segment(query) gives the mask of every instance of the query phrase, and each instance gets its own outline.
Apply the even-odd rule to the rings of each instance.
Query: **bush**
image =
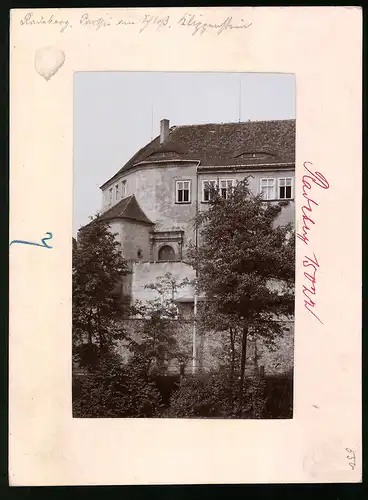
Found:
[[[168,417],[187,418],[263,418],[264,414],[265,399],[265,384],[264,380],[254,377],[250,377],[245,380],[244,389],[245,394],[243,408],[239,413],[238,386],[238,379],[233,385],[223,372],[220,371],[215,373],[198,375],[194,377],[187,377],[182,379],[177,390],[172,395],[169,409],[165,412],[164,416]]]
[[[79,418],[118,418],[141,417],[149,418],[159,415],[162,404],[160,395],[153,382],[142,377],[141,372],[137,367],[130,364],[123,367],[109,361],[99,364],[98,371],[91,373],[80,380],[78,393],[74,392],[73,403],[73,416]]]
[[[166,408],[170,406],[170,398],[173,392],[177,389],[180,382],[180,375],[157,375],[152,377],[159,392],[164,406]]]
[[[218,374],[207,374],[194,377],[189,376],[182,379],[177,390],[173,393],[170,403],[170,407],[165,416],[172,417],[192,418],[209,417],[225,418],[231,411],[230,399],[226,389],[226,384],[224,384]]]

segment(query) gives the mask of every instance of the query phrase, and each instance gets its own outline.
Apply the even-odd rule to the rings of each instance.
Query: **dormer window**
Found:
[[[238,158],[246,160],[259,159],[266,159],[274,157],[275,156],[271,153],[266,151],[238,151],[233,154],[233,158]]]
[[[115,189],[115,199],[116,201],[119,200],[120,194],[119,184],[116,184]]]
[[[113,197],[113,188],[110,188],[109,190],[108,199],[109,205],[113,204],[112,203]]]

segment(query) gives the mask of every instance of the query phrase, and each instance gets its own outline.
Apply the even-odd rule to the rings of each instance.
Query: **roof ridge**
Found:
[[[126,205],[125,207],[125,211],[126,210],[134,197],[135,197],[133,193],[132,195],[131,195],[125,198],[129,199],[129,200]]]
[[[264,123],[287,122],[294,122],[297,120],[294,118],[289,118],[288,119],[284,119],[262,120],[252,120],[237,122],[236,121],[232,122],[213,122],[205,123],[189,124],[177,125],[172,127],[173,129],[191,127],[209,126],[228,125],[245,125],[251,123]]]

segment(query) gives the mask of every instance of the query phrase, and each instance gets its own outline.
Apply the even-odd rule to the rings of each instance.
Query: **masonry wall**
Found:
[[[257,342],[257,348],[259,359],[258,364],[264,366],[266,374],[277,375],[286,373],[292,370],[294,365],[294,321],[289,321],[285,323],[284,335],[277,340],[274,352],[267,348],[263,342]]]
[[[116,219],[109,223],[111,232],[116,234],[116,239],[122,246],[123,255],[126,260],[134,260],[138,259],[138,250],[141,250],[142,254],[141,259],[150,260],[150,256],[149,235],[152,230],[152,226],[138,221],[131,221],[127,219]]]
[[[186,358],[187,360],[184,367],[186,373],[190,373],[192,368],[192,325],[182,320],[173,321],[173,328],[175,332],[175,336],[180,350]],[[144,324],[143,320],[135,318],[124,319],[122,323],[125,331],[128,335],[132,337],[135,341],[139,342],[142,337],[142,331]],[[167,375],[176,375],[180,373],[181,366],[178,359],[173,359],[167,363],[165,368]],[[120,341],[118,350],[124,362],[128,361],[131,355],[129,350],[127,341]]]
[[[122,241],[125,259],[132,260],[140,259],[145,260],[150,260],[150,253],[149,236],[153,226],[135,221],[130,221],[125,218],[122,222]],[[141,257],[138,256],[139,249],[141,252]]]
[[[155,230],[159,231],[184,230],[184,248],[188,245],[189,241],[194,241],[194,232],[192,219],[194,218],[196,211],[196,190],[193,186],[196,178],[196,163],[177,163],[173,162],[172,164],[164,163],[160,163],[142,166],[133,169],[123,176],[113,182],[104,189],[103,196],[104,203],[103,210],[109,209],[107,193],[110,187],[115,185],[125,179],[127,188],[126,196],[134,194],[140,206],[149,219],[156,224]],[[192,180],[192,198],[190,204],[176,204],[175,199],[176,194],[175,188],[177,180]],[[114,204],[121,200],[114,200]]]
[[[156,291],[144,289],[144,285],[156,282],[157,278],[169,272],[179,281],[184,278],[194,279],[195,275],[193,268],[183,262],[139,262],[133,263],[132,272],[132,291],[134,299],[145,301],[159,297]],[[264,366],[266,374],[274,375],[286,373],[293,368],[294,350],[294,321],[285,321],[284,335],[277,340],[274,350],[269,349],[262,341],[257,341],[257,350],[258,366]],[[194,297],[194,291],[191,286],[187,286],[177,292],[175,297],[179,302],[179,310],[183,319],[178,332],[178,341],[190,358],[185,369],[191,371],[192,365],[193,327],[193,302],[186,302]],[[197,369],[208,371],[217,368],[222,340],[222,334],[213,332],[202,332],[197,329],[196,336]],[[251,372],[254,368],[255,344],[249,341],[247,357],[247,370]],[[176,373],[179,369],[178,361],[174,361],[168,367],[169,373]]]
[[[159,277],[163,276],[167,273],[171,273],[177,281],[178,283],[185,278],[192,280],[195,276],[195,272],[193,268],[184,262],[176,262],[137,262],[133,264],[132,287],[132,293],[134,298],[143,301],[152,300],[158,297],[157,292],[145,289],[144,286],[150,283],[155,283]],[[194,297],[194,292],[192,287],[188,285],[178,291],[175,298]]]
[[[103,192],[103,211],[111,207],[108,203],[108,196],[105,195],[111,187],[125,179],[127,188],[126,196],[134,194],[142,209],[152,221],[157,223],[159,230],[168,230],[180,226],[184,229],[188,220],[195,215],[197,198],[200,208],[206,205],[202,200],[202,180],[209,180],[233,179],[236,181],[240,181],[247,177],[251,191],[255,194],[260,193],[260,179],[266,177],[282,178],[287,177],[294,177],[294,169],[251,171],[243,171],[239,169],[215,170],[212,173],[210,169],[204,171],[199,169],[198,176],[198,186],[196,172],[197,168],[196,163],[160,163],[136,167],[107,186]],[[191,180],[191,204],[175,204],[175,180]],[[114,204],[121,200],[112,200]],[[293,209],[289,213],[292,217]],[[294,191],[291,198],[295,197]],[[292,190],[295,191],[295,185]]]
[[[116,219],[109,222],[109,224],[110,230],[112,234],[115,234],[115,238],[121,245],[122,243],[122,224],[120,219]]]
[[[161,231],[184,230],[184,259],[186,249],[189,243],[195,241],[195,236],[193,224],[193,220],[196,214],[198,199],[198,210],[205,210],[208,205],[202,201],[202,180],[213,180],[232,179],[236,181],[240,181],[247,177],[251,191],[255,194],[260,193],[260,180],[265,177],[275,177],[277,186],[277,178],[294,177],[294,169],[259,171],[242,171],[229,169],[220,171],[199,171],[197,176],[197,163],[160,163],[141,166],[133,169],[106,187],[104,193],[108,192],[109,188],[125,179],[127,188],[126,196],[134,194],[139,204],[150,220],[156,224],[155,231]],[[175,198],[176,194],[175,188],[177,180],[191,180],[191,203],[185,204],[177,204]],[[295,220],[295,206],[293,198],[288,206],[284,208],[278,219],[279,225]],[[104,209],[111,208],[107,203],[108,197],[104,195]],[[114,200],[114,204],[121,200]]]
[[[278,339],[275,344],[274,350],[269,349],[262,341],[257,340],[257,351],[255,349],[255,345],[254,341],[248,341],[247,351],[246,374],[250,375],[255,371],[255,354],[257,353],[257,367],[264,366],[265,375],[282,375],[292,370],[294,365],[294,326],[292,321],[285,325],[284,335]],[[196,371],[207,372],[218,368],[222,343],[226,334],[218,332],[207,332],[205,333],[197,332],[196,339]],[[177,342],[181,350],[187,357],[187,361],[185,365],[185,373],[192,373],[193,333],[193,322],[180,320],[175,324]],[[134,319],[124,321],[124,326],[127,332],[139,341],[141,329],[144,326],[142,320]],[[172,360],[166,365],[167,374],[180,374],[180,365],[178,360]],[[122,341],[120,348],[120,352],[124,359],[128,361],[129,355],[125,345]]]

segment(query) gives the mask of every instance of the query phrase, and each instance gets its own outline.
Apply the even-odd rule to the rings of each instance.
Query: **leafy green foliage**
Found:
[[[182,379],[176,392],[172,395],[170,403],[170,409],[167,413],[168,417],[195,418],[211,417],[223,418],[230,417],[232,412],[231,397],[228,385],[224,377],[218,374],[213,373],[194,376],[189,376]]]
[[[125,337],[125,333],[122,329],[120,320],[124,311],[119,284],[128,272],[128,267],[122,255],[121,247],[109,229],[108,224],[101,221],[98,216],[79,233],[78,243],[73,242],[73,356],[79,368],[88,368],[89,374],[79,378],[79,390],[77,395],[73,396],[73,412],[76,417],[152,417],[158,412],[161,405],[161,398],[153,382],[147,378],[140,359],[135,358],[134,363],[130,362],[123,366],[121,357],[116,352],[115,345],[117,340]]]
[[[80,231],[77,244],[73,243],[73,342],[74,348],[85,343],[89,343],[89,350],[77,349],[73,352],[79,359],[81,354],[88,351],[88,356],[92,358],[92,344],[98,344],[100,350],[107,349],[111,342],[122,334],[119,330],[118,321],[122,313],[122,305],[119,285],[122,281],[122,277],[129,273],[127,265],[123,257],[120,245],[110,231],[107,223],[100,220],[98,214],[91,222]]]
[[[245,403],[239,413],[239,396],[235,382],[230,380],[227,372],[220,370],[219,371],[200,375],[193,377],[186,377],[181,380],[178,388],[171,397],[170,409],[163,416],[172,417],[199,418],[262,418],[264,409],[265,397],[265,382],[257,377],[248,377],[245,381]]]
[[[129,347],[135,358],[145,369],[145,374],[164,374],[168,364],[171,360],[176,359],[180,362],[184,362],[186,355],[180,348],[178,344],[177,337],[180,327],[180,319],[178,309],[174,302],[176,291],[187,284],[187,280],[178,282],[171,273],[167,273],[163,276],[159,277],[155,283],[148,284],[144,287],[156,292],[157,297],[144,303],[136,301],[132,308],[136,316],[140,317],[143,325],[140,332],[139,339],[131,337]]]
[[[261,333],[265,333],[262,324],[268,332],[275,315],[292,315],[294,303],[295,241],[292,224],[281,226],[277,225],[277,219],[285,203],[281,202],[274,204],[267,203],[259,196],[252,196],[246,180],[235,186],[227,199],[223,199],[216,191],[213,195],[207,211],[200,212],[196,221],[200,236],[200,246],[190,249],[190,262],[198,273],[198,287],[200,292],[204,292],[207,298],[214,303],[217,311],[222,314],[236,315],[238,319],[245,319],[253,323]]]
[[[97,370],[91,374],[82,378],[79,390],[73,402],[73,413],[74,417],[94,418],[99,417],[108,418],[119,417],[117,418],[140,417],[147,418],[157,416],[161,410],[162,404],[161,397],[153,381],[144,377],[141,367],[135,362],[123,366],[116,355],[104,356],[100,362]]]

